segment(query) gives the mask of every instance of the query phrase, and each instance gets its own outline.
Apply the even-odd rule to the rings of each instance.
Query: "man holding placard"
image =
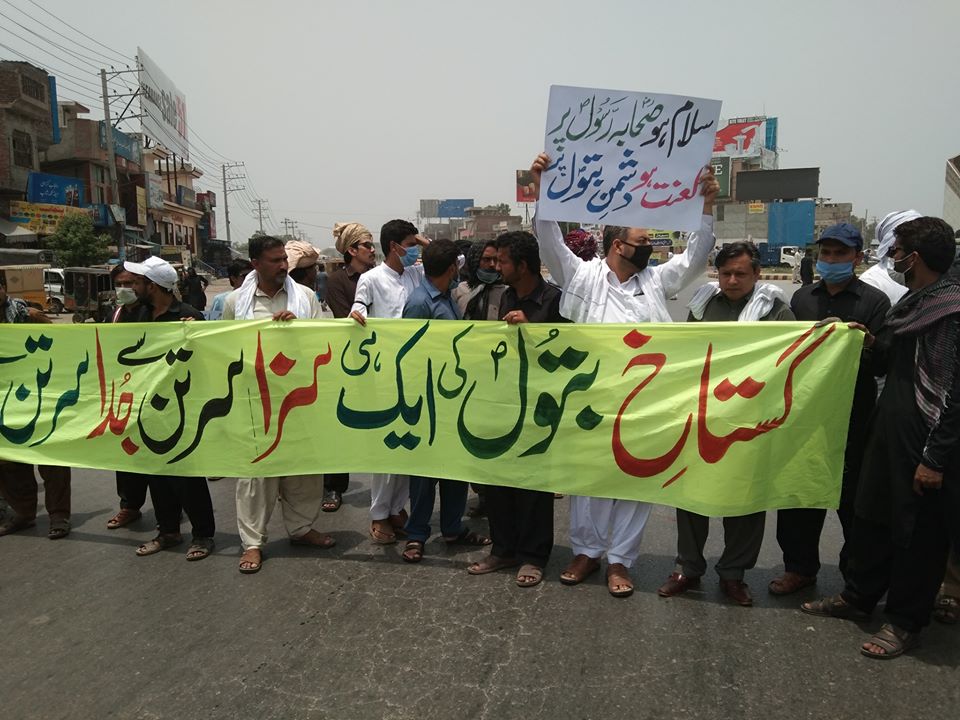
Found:
[[[700,174],[699,191],[704,200],[701,228],[690,236],[686,251],[655,267],[646,266],[652,252],[648,230],[641,228],[605,226],[603,236],[604,258],[585,262],[568,249],[558,223],[535,217],[535,228],[542,258],[556,283],[562,287],[561,314],[575,322],[641,323],[671,321],[666,300],[698,279],[704,271],[709,253],[714,249],[712,206],[720,187],[708,166]],[[561,582],[573,585],[581,582],[599,568],[603,552],[608,556],[607,583],[609,592],[616,597],[627,597],[634,591],[629,569],[637,558],[644,528],[652,506],[648,503],[603,498],[571,497],[571,543],[576,557],[561,575]],[[541,175],[550,165],[550,157],[540,153],[531,167],[539,195]]]

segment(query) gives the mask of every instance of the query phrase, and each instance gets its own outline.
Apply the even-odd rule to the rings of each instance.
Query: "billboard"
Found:
[[[142,164],[139,140],[113,127],[113,138],[114,154],[138,165]],[[107,149],[105,126],[104,121],[99,121],[99,142],[102,149]]]
[[[160,175],[152,173],[145,173],[144,177],[147,196],[147,208],[155,210],[162,210],[164,207],[164,197],[163,180]]]
[[[81,179],[38,172],[29,172],[27,186],[27,202],[32,203],[41,203],[79,207],[84,206],[84,186]]]
[[[426,200],[420,199],[420,218],[433,218],[438,217],[438,212],[439,200],[433,199],[428,199]]]
[[[537,201],[532,174],[529,170],[516,170],[516,203],[532,203]]]
[[[787,200],[818,197],[819,192],[819,168],[796,168],[798,169],[776,170],[742,171],[738,173],[736,187],[736,201],[752,201]]]
[[[711,159],[711,165],[713,169],[715,177],[719,184],[720,188],[717,198],[730,198],[730,180],[731,158],[728,156],[716,156]]]
[[[787,245],[803,247],[814,242],[815,203],[811,200],[804,201],[771,203],[768,207],[768,243],[770,247],[780,247]]]
[[[145,189],[140,187],[136,187],[136,224],[139,226],[146,226],[147,210],[147,194]]]
[[[439,201],[436,218],[461,218],[466,216],[466,209],[474,207],[474,199],[446,199]]]
[[[735,118],[727,121],[726,125],[718,130],[714,142],[714,153],[721,153],[730,157],[738,157],[757,156],[761,155],[763,148],[776,153],[778,124],[777,118],[760,117]]]
[[[21,201],[10,201],[10,220],[22,225],[37,234],[49,235],[55,233],[59,224],[68,213],[83,213],[91,215],[93,211],[88,208],[69,207],[65,205],[55,204],[33,203]]]
[[[138,47],[140,95],[143,133],[157,143],[184,159],[189,159],[188,131],[186,121],[186,101],[184,96],[142,49]]]

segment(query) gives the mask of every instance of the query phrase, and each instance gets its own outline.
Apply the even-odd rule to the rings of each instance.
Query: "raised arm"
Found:
[[[562,288],[572,279],[582,260],[575,255],[566,245],[560,227],[555,221],[541,220],[537,211],[534,218],[534,228],[540,250],[541,259],[549,270],[554,282]],[[530,169],[533,179],[536,197],[539,198],[541,174],[548,167],[550,160],[546,153],[540,153],[534,161]]]

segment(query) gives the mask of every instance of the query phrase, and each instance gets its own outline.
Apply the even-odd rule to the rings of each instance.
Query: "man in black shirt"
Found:
[[[516,579],[518,587],[531,587],[540,583],[553,545],[553,493],[510,487],[488,486],[486,494],[487,511],[493,543],[490,556],[467,567],[470,574],[478,575],[520,565]],[[511,324],[526,323],[555,323],[567,322],[559,313],[560,289],[546,282],[540,273],[541,265],[537,240],[528,232],[508,232],[497,238],[498,268],[504,282],[508,285],[501,302],[501,318]]]
[[[791,308],[798,321],[819,321],[829,318],[862,324],[874,335],[879,331],[890,308],[890,302],[885,294],[861,281],[855,275],[854,268],[863,261],[863,240],[858,230],[846,222],[824,229],[818,242],[819,252],[817,270],[821,277],[820,282],[797,289],[791,301]],[[820,567],[819,540],[826,514],[824,509],[789,509],[778,511],[777,539],[783,553],[785,573],[769,583],[769,592],[779,595],[789,594],[814,584]],[[843,529],[844,542],[839,559],[840,572],[846,576],[857,484],[863,455],[869,418],[875,405],[877,386],[870,367],[868,349],[864,349],[855,387],[845,454],[840,503],[837,513]]]
[[[209,555],[214,545],[215,521],[210,493],[205,478],[149,475],[148,485],[158,524],[158,536],[137,548],[137,556],[147,556],[181,543],[180,524],[181,511],[186,513],[192,525],[193,539],[187,553],[187,560],[201,560]],[[167,262],[151,256],[143,263],[124,262],[124,268],[134,275],[133,288],[141,306],[137,322],[178,322],[182,320],[204,320],[202,312],[188,304],[177,300],[172,291],[178,279],[175,269]]]

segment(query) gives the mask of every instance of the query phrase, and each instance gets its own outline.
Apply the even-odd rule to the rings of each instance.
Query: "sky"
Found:
[[[132,58],[140,45],[186,96],[193,159],[206,173],[199,186],[219,192],[218,235],[225,238],[220,162],[244,162],[244,190],[229,193],[232,239],[242,241],[259,227],[253,213],[257,197],[268,202],[267,232],[283,231],[283,218],[293,219],[317,247],[329,247],[334,222],[361,221],[376,233],[382,223],[397,216],[414,220],[420,198],[474,198],[479,206],[514,200],[514,170],[527,167],[543,146],[549,88],[553,83],[721,99],[723,118],[766,114],[779,117],[780,168],[820,166],[820,196],[854,204],[855,214],[874,216],[909,207],[934,216],[942,213],[945,161],[960,153],[960,3],[954,0],[757,2],[688,0],[684,2],[446,1],[255,2],[246,0],[154,3],[105,0],[84,4],[59,0],[0,0],[0,43],[76,79],[61,77],[60,99],[77,99],[92,107],[98,60]],[[0,58],[15,57],[0,45]]]

